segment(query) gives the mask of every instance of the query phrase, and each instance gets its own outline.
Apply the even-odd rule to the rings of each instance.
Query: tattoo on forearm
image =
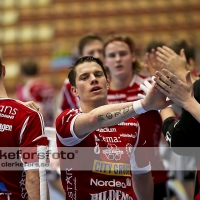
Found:
[[[105,120],[103,117],[103,115],[99,115],[98,118],[99,123],[100,122]]]
[[[106,117],[107,118],[103,118],[105,117],[103,115],[99,115],[98,117],[98,121],[101,122],[107,119],[112,119],[114,115],[114,117],[116,117],[122,114],[121,112],[123,112],[124,115],[125,114],[129,112],[129,108],[130,110],[132,108],[133,110],[133,107],[131,106],[130,108],[128,107],[123,108],[123,111],[121,110],[117,111],[112,114],[113,113],[106,113]]]
[[[108,119],[112,119],[113,115],[111,113],[107,113],[106,116]]]
[[[114,113],[115,117],[116,117],[121,114],[121,110],[118,111]]]
[[[124,114],[128,112],[129,111],[129,107],[125,107],[127,108],[123,108],[123,112]]]

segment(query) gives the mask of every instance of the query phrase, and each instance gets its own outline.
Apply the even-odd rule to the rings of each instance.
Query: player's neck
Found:
[[[8,98],[8,96],[4,86],[0,85],[0,98]]]

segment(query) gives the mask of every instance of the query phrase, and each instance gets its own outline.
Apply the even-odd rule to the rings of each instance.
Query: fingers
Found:
[[[147,94],[149,90],[144,84],[140,84],[140,88],[146,93],[144,94]]]
[[[188,85],[192,85],[191,74],[189,70],[186,75],[186,82]]]
[[[162,69],[162,71],[166,78],[167,76],[168,80],[169,80],[175,84],[176,82],[177,84],[178,79],[175,75],[168,70],[166,69]],[[171,84],[170,86],[172,86]]]
[[[144,99],[145,97],[145,95],[139,93],[137,96],[141,99]]]
[[[158,84],[160,84],[159,80],[157,84],[155,84],[156,89],[160,90],[159,91],[167,96],[169,95],[169,92],[166,90],[160,85]],[[162,83],[161,82],[161,84],[162,84]]]
[[[156,50],[156,59],[160,62],[165,64],[167,62],[168,58],[168,57],[159,51],[159,49],[161,49],[160,47],[157,52]]]
[[[151,85],[146,79],[143,84],[149,89],[152,87],[152,83]]]
[[[166,51],[164,53],[169,56],[172,55],[176,54],[173,50],[166,46],[161,47],[164,48],[162,49]]]
[[[172,88],[173,84],[174,84],[171,79],[170,77],[165,74],[163,74],[160,72],[156,72],[156,76],[159,77],[155,79],[155,82],[161,86],[166,90],[169,90],[167,89]]]
[[[166,46],[161,47],[163,48],[159,47],[157,49],[157,53],[156,51],[157,58],[159,61],[163,63],[163,61],[166,62],[170,56],[171,57],[173,55],[177,54],[176,53],[168,47]]]
[[[186,61],[186,55],[185,57],[184,49],[181,49],[180,52],[180,56],[184,58],[185,58]]]

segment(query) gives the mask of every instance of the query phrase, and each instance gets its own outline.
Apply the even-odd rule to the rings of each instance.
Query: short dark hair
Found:
[[[104,45],[104,55],[105,53],[105,49],[108,44],[115,41],[121,41],[127,44],[129,48],[131,53],[134,53],[135,51],[135,44],[131,37],[127,36],[128,35],[115,34],[110,36],[109,36],[105,42]],[[136,58],[136,60],[132,65],[133,72],[137,74],[138,73],[141,71],[142,67],[139,61]]]
[[[161,47],[165,45],[165,43],[161,41],[158,41],[154,40],[150,42],[149,42],[148,46],[147,44],[145,51],[146,49],[146,52],[151,53],[152,48],[153,49],[157,50],[157,47]]]
[[[23,61],[20,65],[21,73],[22,73],[27,76],[34,76],[38,74],[38,66],[36,62],[32,60],[27,60]]]
[[[181,40],[179,41],[175,41],[171,46],[171,47],[174,51],[176,53],[179,55],[180,54],[180,50],[183,49],[184,49],[184,51],[186,58],[186,59],[189,64],[189,60],[191,59],[195,60],[195,47],[191,44],[185,40]]]
[[[87,62],[95,62],[101,67],[106,78],[107,80],[107,76],[106,71],[102,62],[100,59],[92,57],[93,56],[86,56],[82,57],[75,62],[71,68],[70,73],[69,71],[68,77],[69,81],[72,86],[76,86],[76,80],[75,82],[76,76],[76,67],[80,64]]]
[[[2,61],[0,57],[0,77],[2,74]]]
[[[89,34],[91,35],[86,35],[81,38],[78,45],[78,52],[81,57],[83,54],[83,50],[86,45],[96,40],[98,40],[103,43],[103,39],[99,36],[95,34]]]

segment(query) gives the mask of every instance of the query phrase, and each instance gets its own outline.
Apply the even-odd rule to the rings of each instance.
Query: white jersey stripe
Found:
[[[20,139],[19,144],[21,144],[22,137],[25,129],[27,125],[29,118],[28,116],[24,123],[21,130],[20,135]]]

